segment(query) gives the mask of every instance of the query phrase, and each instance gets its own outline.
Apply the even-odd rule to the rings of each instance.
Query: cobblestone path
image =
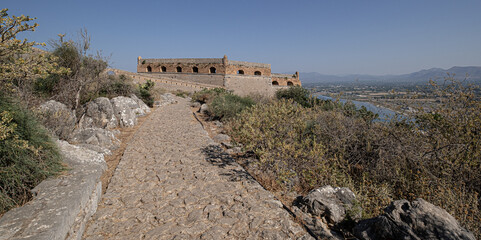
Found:
[[[312,239],[301,226],[291,219],[289,214],[272,194],[265,190],[246,173],[244,169],[231,160],[209,137],[192,115],[186,100],[179,98],[179,103],[162,107],[155,110],[135,134],[125,151],[108,188],[96,213],[90,221],[84,234],[84,239],[300,239]]]

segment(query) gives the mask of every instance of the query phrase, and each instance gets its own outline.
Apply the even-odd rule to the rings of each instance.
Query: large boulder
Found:
[[[104,97],[99,97],[93,101],[89,102],[86,107],[86,112],[81,118],[78,124],[79,128],[90,128],[94,127],[111,129],[117,127],[118,121],[114,113],[114,110],[111,103],[109,99]]]
[[[74,129],[76,122],[76,118],[75,113],[64,104],[53,100],[51,100],[44,103],[38,108],[37,113],[43,124],[50,132],[61,139],[68,139],[69,136]]]
[[[339,240],[344,238],[343,234],[334,230],[331,227],[344,224],[344,220],[357,220],[361,218],[362,209],[355,204],[356,198],[354,194],[350,189],[334,187],[328,185],[323,187],[313,190],[305,196],[299,196],[294,203],[292,209],[297,218],[301,219],[305,224],[306,227],[319,239]]]
[[[354,220],[361,218],[361,209],[354,204],[356,198],[354,193],[350,189],[334,187],[328,185],[323,187],[313,190],[303,197],[299,199],[298,204],[301,210],[314,216],[326,219],[329,224],[337,224],[344,220],[347,214],[350,213],[349,217]]]
[[[78,128],[72,133],[70,137],[70,143],[79,145],[94,151],[105,154],[111,154],[111,150],[115,150],[120,146],[120,142],[111,131],[105,129],[97,128],[86,128],[82,129]]]
[[[133,99],[126,97],[120,96],[114,98],[109,101],[111,101],[115,116],[116,116],[119,121],[119,125],[122,127],[131,127],[137,124],[137,116],[145,113]]]
[[[385,213],[377,217],[361,221],[354,227],[353,231],[355,236],[362,240],[393,239],[454,239],[475,240],[474,235],[462,227],[456,220],[456,219],[443,209],[420,198],[411,202],[404,200],[398,200],[391,203],[384,211]]]
[[[151,111],[148,105],[146,104],[134,94],[133,94],[129,97],[132,99],[137,103],[139,107],[144,113],[144,116],[146,113],[150,113],[150,111]]]

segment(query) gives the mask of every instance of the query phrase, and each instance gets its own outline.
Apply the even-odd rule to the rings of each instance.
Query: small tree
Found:
[[[69,104],[76,110],[80,105],[82,96],[97,95],[104,79],[101,73],[107,68],[108,64],[106,60],[98,52],[97,55],[92,55],[87,53],[90,48],[90,37],[88,34],[86,29],[82,29],[80,33],[80,41],[76,42],[72,40],[64,41],[64,35],[59,35],[59,40],[50,42],[53,48],[52,54],[57,57],[59,66],[70,69],[69,74],[63,74],[59,76],[59,83],[55,92],[55,97],[62,102]]]
[[[7,93],[15,93],[21,97],[27,103],[28,98],[33,81],[40,77],[45,77],[49,74],[56,73],[63,73],[67,72],[67,68],[59,68],[53,57],[47,54],[33,48],[33,46],[44,46],[44,43],[29,42],[27,39],[21,40],[16,38],[17,34],[28,31],[34,31],[38,25],[37,23],[29,23],[36,18],[22,15],[18,16],[8,16],[8,9],[1,9],[0,14],[0,91]]]

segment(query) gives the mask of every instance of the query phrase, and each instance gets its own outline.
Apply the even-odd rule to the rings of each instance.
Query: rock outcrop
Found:
[[[154,107],[159,107],[171,104],[173,104],[177,103],[177,100],[176,100],[174,95],[170,93],[166,93],[160,96],[160,100],[154,102]]]
[[[341,234],[329,228],[332,226],[338,224],[345,220],[347,216],[351,220],[357,220],[361,218],[362,209],[355,205],[356,198],[353,192],[347,188],[334,188],[328,185],[311,191],[304,197],[300,196],[294,204],[293,211],[297,217],[303,220],[309,230],[321,239],[344,239]]]
[[[39,107],[37,111],[40,118],[43,124],[53,135],[58,136],[60,139],[67,140],[74,128],[77,120],[74,112],[68,108],[65,104],[52,100],[51,100],[44,103]]]
[[[77,144],[75,145],[80,145],[94,151],[101,153],[110,155],[112,150],[116,149],[120,146],[120,142],[111,131],[105,129],[95,128],[90,128],[76,129],[71,135],[69,139],[70,143]]]
[[[114,98],[109,101],[111,101],[115,116],[116,116],[119,121],[119,126],[124,127],[131,127],[137,124],[137,116],[143,116],[147,113],[142,108],[134,99],[126,97],[119,96]]]
[[[129,97],[133,100],[138,104],[139,108],[143,111],[143,115],[147,114],[145,113],[150,113],[151,109],[150,111],[149,105],[148,107],[147,104],[146,104],[134,94],[133,94]]]
[[[81,118],[79,122],[78,127],[82,129],[85,128],[91,128],[93,127],[110,129],[114,128],[118,126],[118,120],[114,114],[114,110],[111,103],[109,99],[104,97],[100,97],[86,104],[86,112]]]
[[[361,221],[355,226],[353,231],[355,236],[362,240],[401,239],[452,239],[475,240],[474,235],[462,227],[456,220],[456,219],[443,209],[428,202],[422,199],[418,199],[411,202],[404,200],[393,201],[385,210],[385,213],[377,217]]]

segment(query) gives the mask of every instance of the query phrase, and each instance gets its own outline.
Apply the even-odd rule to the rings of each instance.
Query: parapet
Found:
[[[241,61],[237,61],[229,60],[229,65],[238,66],[250,67],[259,68],[271,68],[271,66],[270,64],[258,63],[249,62]]]
[[[271,75],[274,79],[274,77],[277,78],[297,78],[296,74],[286,74],[272,73]]]
[[[211,64],[213,63],[218,64],[222,64],[223,62],[223,58],[172,58],[170,59],[162,58],[160,59],[144,59],[138,64],[167,63],[165,64],[169,63],[176,64],[178,63],[183,64]]]

